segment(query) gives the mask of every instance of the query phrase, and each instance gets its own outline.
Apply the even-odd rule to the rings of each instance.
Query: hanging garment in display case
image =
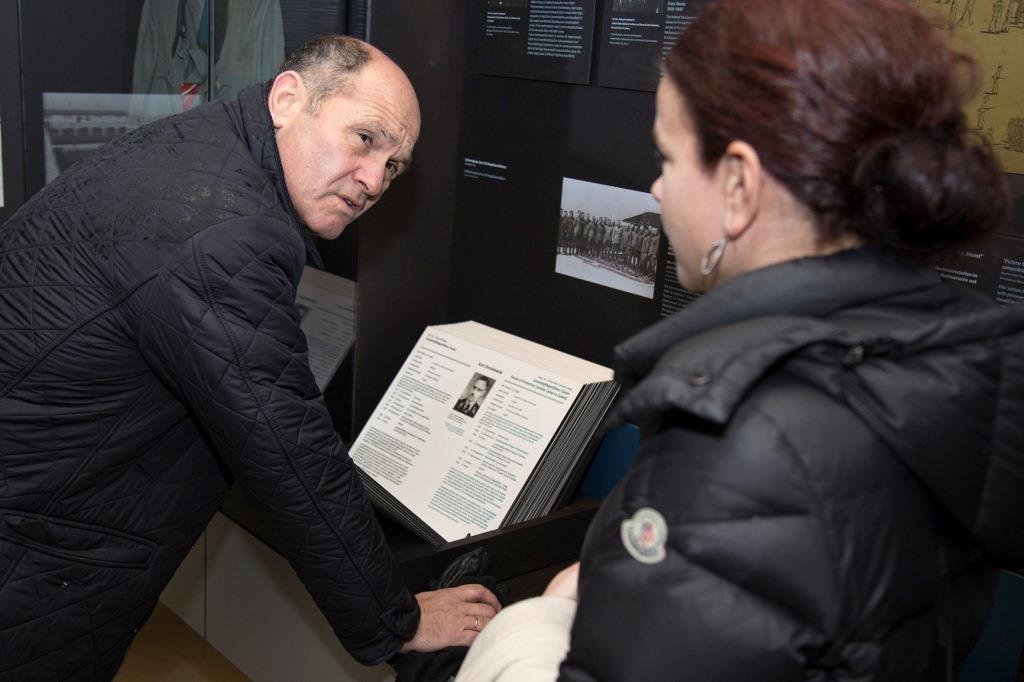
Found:
[[[212,99],[231,100],[247,85],[272,79],[284,58],[284,29],[279,0],[146,0],[140,23],[133,72],[133,91],[144,93],[183,93],[193,91],[196,86],[211,85]],[[213,80],[209,84],[212,63]]]

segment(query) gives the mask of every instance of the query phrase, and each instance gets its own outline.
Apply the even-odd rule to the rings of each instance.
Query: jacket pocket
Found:
[[[101,669],[116,664],[157,595],[156,586],[150,584],[150,565],[157,552],[157,544],[108,529],[39,515],[0,509],[0,679],[6,679],[4,673],[16,670],[15,679],[53,678],[54,670],[65,671],[68,678],[81,669]]]
[[[0,537],[18,545],[73,562],[97,566],[137,569],[145,568],[153,551],[153,543],[118,532],[89,525],[33,514],[0,510]]]

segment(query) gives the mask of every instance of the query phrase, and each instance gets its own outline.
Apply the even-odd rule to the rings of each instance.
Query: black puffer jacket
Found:
[[[620,418],[644,425],[648,435],[632,470],[603,505],[583,547],[580,603],[561,680],[732,682],[740,680],[937,682],[971,645],[985,621],[993,586],[992,555],[1013,566],[1024,565],[1024,308],[999,308],[869,247],[826,257],[793,261],[740,276],[616,349],[619,378],[634,387],[618,408]]]
[[[0,681],[109,679],[166,582],[214,513],[232,478],[238,481],[276,534],[276,540],[348,650],[359,660],[373,664],[389,657],[415,632],[420,614],[399,573],[310,372],[294,294],[305,261],[316,254],[285,193],[264,85],[245,90],[235,104],[214,103],[145,127],[105,147],[46,187],[0,228]]]

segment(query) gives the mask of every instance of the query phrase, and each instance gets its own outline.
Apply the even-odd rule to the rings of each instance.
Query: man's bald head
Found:
[[[414,89],[403,71],[379,50],[359,40],[343,36],[326,36],[314,39],[288,57],[270,88],[268,104],[287,190],[298,215],[311,231],[329,240],[340,235],[345,226],[375,204],[396,178],[408,168],[420,129],[420,113]]]
[[[288,55],[278,72],[294,71],[300,74],[307,90],[306,112],[314,115],[322,102],[341,90],[351,77],[359,73],[372,60],[381,59],[393,66],[391,60],[378,49],[363,41],[349,36],[337,35],[326,35],[313,38]]]

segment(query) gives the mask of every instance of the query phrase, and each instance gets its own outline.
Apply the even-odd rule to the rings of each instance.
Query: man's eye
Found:
[[[373,140],[372,136],[368,134],[364,133],[357,133],[361,141],[368,146],[372,144]]]
[[[399,168],[397,163],[389,161],[386,165],[386,169],[390,177],[395,177],[398,173]]]

